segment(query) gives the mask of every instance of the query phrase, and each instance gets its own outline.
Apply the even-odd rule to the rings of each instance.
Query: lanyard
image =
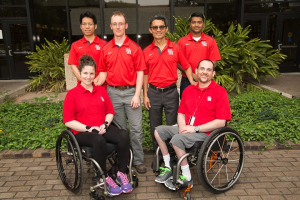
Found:
[[[197,103],[196,92],[197,88],[195,88],[195,98],[196,108],[192,116],[194,116],[203,99],[205,95],[207,90],[209,89],[207,87],[199,103],[198,105]]]

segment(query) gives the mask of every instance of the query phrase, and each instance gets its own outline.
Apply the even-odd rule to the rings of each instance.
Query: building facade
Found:
[[[270,45],[287,55],[287,59],[280,66],[280,71],[285,72],[295,72],[300,71],[300,47],[299,49],[300,42],[299,38],[300,34],[300,0],[188,0],[80,0],[0,0],[0,79],[27,79],[31,74],[29,73],[26,56],[30,52],[35,51],[36,46],[40,46],[45,43],[45,39],[50,41],[55,40],[59,42],[65,37],[71,43],[81,38],[82,34],[80,29],[79,14],[88,10],[93,12],[97,17],[97,25],[96,34],[100,37],[108,41],[114,36],[109,26],[110,24],[110,17],[113,11],[119,10],[125,13],[129,26],[126,32],[129,37],[136,42],[143,48],[150,44],[153,40],[152,36],[149,32],[149,18],[156,14],[161,14],[167,17],[169,21],[169,30],[174,32],[174,20],[172,16],[189,17],[191,13],[196,12],[204,13],[207,19],[211,18],[213,23],[221,30],[226,33],[231,23],[240,24],[244,27],[251,25],[250,38],[259,38],[270,41]]]

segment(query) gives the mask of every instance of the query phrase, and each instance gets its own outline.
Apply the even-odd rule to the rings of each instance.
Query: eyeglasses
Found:
[[[91,23],[81,23],[82,26],[93,26],[95,24]]]
[[[157,31],[158,29],[158,28],[163,31],[164,30],[165,30],[167,26],[152,26],[151,28],[152,30]]]
[[[115,23],[113,24],[112,25],[112,26],[117,27],[119,26],[120,27],[126,24],[124,23]]]

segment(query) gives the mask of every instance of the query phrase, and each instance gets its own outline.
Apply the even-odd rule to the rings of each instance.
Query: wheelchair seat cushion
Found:
[[[84,155],[89,158],[92,158],[93,156],[93,148],[88,146],[82,146],[80,147],[84,150],[82,151],[83,155]],[[117,150],[117,145],[112,143],[107,143],[107,155],[109,155],[115,151]]]
[[[192,147],[188,148],[186,148],[186,151],[189,152],[195,152],[199,151],[199,148],[200,150],[202,143],[203,145],[203,141],[196,141]]]

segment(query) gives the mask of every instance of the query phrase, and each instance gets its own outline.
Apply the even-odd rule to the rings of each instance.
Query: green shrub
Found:
[[[27,91],[51,91],[60,92],[65,90],[65,79],[64,58],[64,54],[69,52],[70,45],[69,45],[67,40],[64,38],[61,44],[55,41],[51,42],[47,40],[46,41],[47,44],[43,44],[41,48],[36,45],[36,52],[32,52],[26,57],[31,60],[25,63],[30,65],[29,70],[37,74],[36,76],[30,77],[31,84]]]
[[[273,49],[268,43],[269,41],[263,41],[257,38],[249,39],[248,35],[250,31],[250,25],[244,29],[239,25],[235,25],[231,24],[226,34],[219,30],[210,20],[206,20],[203,32],[207,34],[211,32],[217,43],[222,59],[217,62],[215,81],[223,86],[229,91],[234,90],[238,93],[241,93],[243,89],[250,91],[260,89],[257,87],[245,82],[245,77],[252,77],[259,81],[260,75],[266,79],[266,75],[270,75],[275,78],[279,75],[278,66],[286,57],[277,50]],[[176,30],[174,33],[167,32],[166,36],[172,41],[177,42],[182,37],[186,35],[190,32],[189,19],[178,17],[179,18],[174,17]]]

